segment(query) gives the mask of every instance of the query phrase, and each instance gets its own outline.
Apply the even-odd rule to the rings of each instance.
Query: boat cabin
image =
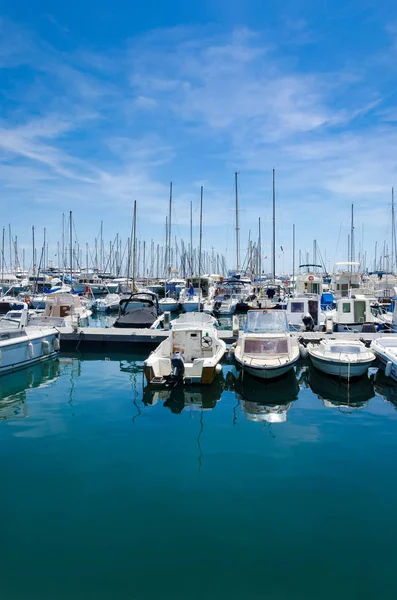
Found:
[[[286,307],[287,318],[291,329],[300,329],[303,324],[303,317],[308,314],[313,318],[314,324],[315,326],[322,325],[324,320],[324,315],[321,309],[321,300],[319,295],[315,294],[305,294],[289,298]]]
[[[371,304],[375,302],[375,299],[362,295],[353,295],[348,298],[342,298],[338,300],[336,309],[337,315],[337,322],[343,324],[348,324],[346,325],[354,324],[373,323],[375,319],[371,309]]]
[[[295,291],[296,295],[311,294],[316,294],[321,295],[323,291],[323,282],[322,277],[318,273],[310,272],[302,273],[296,276],[295,283]]]

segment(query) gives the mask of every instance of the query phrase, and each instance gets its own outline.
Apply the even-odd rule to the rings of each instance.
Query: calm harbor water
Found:
[[[221,599],[396,598],[397,523],[397,483],[395,463],[397,452],[397,390],[373,369],[368,377],[347,387],[301,364],[289,378],[267,384],[245,377],[242,382],[233,364],[225,364],[223,375],[212,387],[150,393],[142,390],[142,355],[103,356],[82,354],[58,359],[0,378],[0,446],[2,459],[1,530],[1,600],[63,599]]]

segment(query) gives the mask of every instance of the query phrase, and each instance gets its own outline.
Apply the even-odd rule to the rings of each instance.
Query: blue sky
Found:
[[[297,249],[311,252],[314,237],[332,267],[334,260],[346,260],[351,202],[356,206],[356,255],[361,245],[367,250],[367,262],[373,259],[375,241],[391,243],[390,213],[391,187],[396,184],[397,110],[397,8],[395,2],[310,0],[280,2],[205,0],[199,3],[152,1],[141,2],[95,1],[59,3],[18,1],[0,4],[0,191],[2,199],[2,221],[29,253],[31,225],[37,226],[39,241],[46,226],[52,252],[61,236],[62,212],[73,211],[79,243],[93,245],[103,219],[106,241],[119,234],[124,241],[129,234],[134,199],[138,208],[138,237],[163,244],[170,179],[174,186],[173,235],[188,240],[190,200],[194,205],[195,242],[198,238],[198,205],[200,185],[204,186],[204,247],[226,255],[229,267],[234,267],[234,172],[239,171],[241,254],[245,255],[249,231],[255,240],[261,216],[264,254],[270,256],[272,167],[276,169],[278,226],[278,271],[288,271],[291,261],[292,223],[296,224]]]

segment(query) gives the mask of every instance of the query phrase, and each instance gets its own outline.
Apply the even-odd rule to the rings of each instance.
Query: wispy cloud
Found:
[[[350,200],[358,203],[358,213],[371,217],[372,236],[378,236],[385,221],[380,215],[377,223],[370,203],[387,203],[388,191],[395,179],[394,147],[397,141],[393,123],[397,108],[394,97],[378,83],[373,71],[349,59],[342,70],[303,68],[286,48],[288,29],[294,40],[293,48],[318,42],[319,36],[305,20],[284,23],[285,38],[281,45],[265,32],[239,27],[226,32],[213,27],[182,27],[146,32],[104,52],[77,43],[67,51],[56,48],[17,23],[0,22],[0,64],[4,78],[0,116],[0,182],[2,197],[24,203],[29,225],[33,219],[56,220],[61,212],[73,208],[81,217],[88,238],[97,227],[95,221],[106,218],[108,228],[128,236],[132,201],[137,198],[142,236],[162,240],[170,178],[175,181],[175,221],[179,235],[188,235],[190,200],[197,202],[199,181],[206,181],[205,199],[207,209],[205,243],[232,252],[233,171],[241,171],[242,201],[242,228],[256,231],[258,215],[262,217],[265,235],[270,235],[270,168],[277,167],[278,197],[282,219],[279,236],[288,238],[291,222],[305,224],[308,210],[321,228],[326,205],[331,222],[323,236],[325,244],[331,244]],[[13,213],[6,208],[3,217],[9,223]]]

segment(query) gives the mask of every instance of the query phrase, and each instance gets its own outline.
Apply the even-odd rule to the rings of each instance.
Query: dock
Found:
[[[150,347],[155,347],[168,337],[170,330],[154,329],[125,329],[110,327],[106,328],[85,327],[76,329],[69,328],[60,329],[61,350],[92,350],[96,351],[107,350],[119,350],[135,352],[141,348]],[[306,343],[319,343],[321,339],[327,338],[371,341],[376,338],[391,335],[382,333],[363,333],[345,332],[328,334],[324,332],[293,332],[292,335],[301,338]],[[237,336],[230,330],[218,330],[219,337],[227,344],[232,344],[237,340]]]

